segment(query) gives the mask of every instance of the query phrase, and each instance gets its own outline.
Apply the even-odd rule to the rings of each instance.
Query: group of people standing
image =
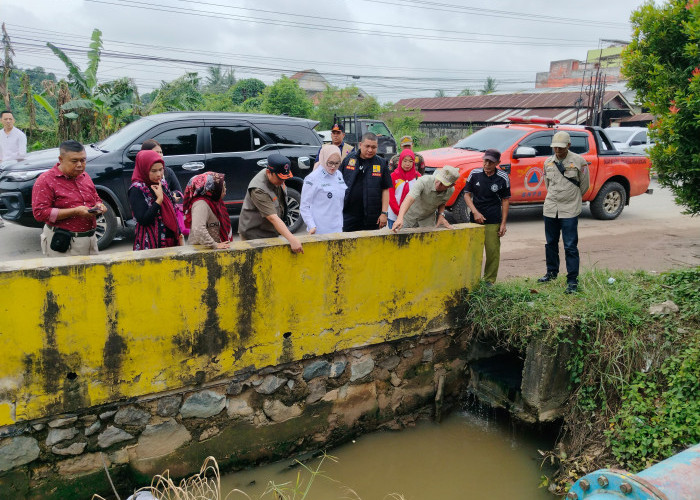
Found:
[[[314,169],[305,179],[301,195],[301,214],[310,235],[389,228],[393,231],[416,227],[452,227],[445,218],[445,205],[453,196],[460,170],[451,166],[444,166],[431,175],[422,174],[410,140],[401,140],[402,150],[392,162],[395,166],[394,172],[377,153],[378,139],[373,133],[366,133],[355,150],[344,143],[342,125],[334,124],[332,143],[321,147]],[[164,163],[161,147],[155,140],[147,140],[136,156],[129,192],[129,200],[136,223],[134,251],[185,245],[184,235],[189,235],[188,243],[215,248],[227,248],[233,237],[229,214],[223,201],[226,191],[224,175],[207,171],[190,179],[183,194],[176,176]],[[42,251],[48,256],[97,254],[96,219],[108,210],[98,195],[90,178],[85,172],[86,152],[78,141],[66,141],[60,145],[59,161],[53,168],[39,176],[31,195],[34,217],[45,224],[41,237]],[[577,292],[579,263],[577,244],[577,223],[583,195],[590,185],[585,159],[569,151],[570,139],[566,132],[557,132],[552,143],[554,154],[544,162],[545,183],[548,191],[544,207],[547,273],[538,281],[544,283],[555,280],[559,269],[559,236],[563,236],[567,271],[567,293]],[[511,193],[508,174],[497,168],[501,154],[497,149],[484,151],[483,166],[470,172],[463,192],[472,222],[485,226],[485,283],[495,283],[500,261],[500,240],[505,234]],[[238,231],[242,240],[283,236],[294,253],[303,253],[302,244],[284,223],[287,212],[285,180],[292,177],[290,159],[277,153],[268,156],[267,166],[252,179],[247,190],[240,215]]]
[[[223,200],[226,190],[223,175],[209,171],[191,178],[183,195],[178,181],[172,170],[165,166],[161,146],[154,140],[146,140],[136,156],[128,195],[133,215],[136,221],[134,251],[184,245],[184,236],[189,234],[189,244],[199,244],[214,248],[226,248],[232,239],[231,223]],[[41,237],[42,252],[47,256],[88,255],[98,254],[96,230],[96,219],[106,212],[107,208],[100,198],[90,177],[85,173],[86,155],[83,145],[70,139],[59,146],[59,161],[53,168],[39,176],[32,191],[32,206],[35,219],[45,224]]]

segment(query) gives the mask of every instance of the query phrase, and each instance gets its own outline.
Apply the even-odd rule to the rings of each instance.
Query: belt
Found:
[[[63,231],[67,231],[73,237],[90,237],[94,235],[96,231],[97,230],[93,229],[88,231],[82,232],[77,232],[65,230]],[[55,231],[56,228],[47,224],[46,227],[48,227],[51,231]]]

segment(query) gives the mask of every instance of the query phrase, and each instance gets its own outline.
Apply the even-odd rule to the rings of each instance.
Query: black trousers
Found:
[[[559,272],[560,261],[559,256],[559,245],[560,233],[563,241],[568,283],[577,283],[578,279],[580,262],[578,248],[578,234],[577,229],[578,221],[578,217],[566,218],[553,218],[544,216],[544,220],[546,243],[545,248],[547,273],[556,276]]]
[[[350,232],[366,230],[374,230],[379,229],[377,221],[379,214],[374,217],[357,216],[349,214],[344,214],[343,232]]]

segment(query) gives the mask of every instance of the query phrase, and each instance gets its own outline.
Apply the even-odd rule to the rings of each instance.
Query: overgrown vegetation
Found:
[[[557,476],[549,481],[550,489],[561,493],[579,476],[601,467],[614,466],[637,472],[700,441],[700,293],[700,267],[654,275],[643,272],[634,273],[595,271],[581,275],[581,293],[570,296],[564,294],[564,281],[544,286],[527,279],[518,279],[475,291],[470,298],[469,322],[479,326],[479,330],[501,339],[504,345],[515,346],[523,352],[530,341],[539,340],[554,344],[562,342],[570,344],[572,353],[568,367],[572,392],[557,449],[547,456],[560,467]],[[679,308],[679,312],[651,316],[649,306],[672,300]]]

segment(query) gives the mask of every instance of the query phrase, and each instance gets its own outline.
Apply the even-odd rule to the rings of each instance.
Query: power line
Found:
[[[484,43],[502,45],[550,46],[555,42],[558,46],[579,47],[586,47],[596,42],[583,42],[560,40],[556,41],[550,40],[538,42],[519,39],[515,40],[502,40],[489,35],[492,38],[464,38],[422,34],[417,35],[400,32],[379,31],[355,28],[351,29],[329,26],[315,26],[297,22],[227,14],[220,12],[208,11],[151,3],[142,2],[135,0],[122,0],[118,2],[106,0],[86,0],[87,2],[151,10],[155,11],[190,15],[209,18],[239,20],[259,24],[288,27],[317,31],[341,32],[345,34],[364,35],[391,38],[458,42],[463,43]]]
[[[387,70],[416,70],[416,66],[392,66],[350,63],[341,61],[332,61],[305,60],[275,57],[210,51],[171,47],[109,39],[103,39],[103,44],[112,43],[122,45],[186,53],[221,57],[227,59],[241,58],[245,59],[278,61],[299,63],[305,67],[316,65],[330,65],[344,67],[350,67]],[[461,73],[501,73],[510,74],[525,73],[532,74],[530,70],[510,70],[494,69],[490,70],[478,69],[432,68],[421,67],[420,72]],[[8,25],[14,30],[42,35],[44,34],[53,36],[57,35],[63,38],[70,38],[89,42],[90,37],[63,32],[47,30],[41,30],[16,24]],[[234,66],[238,63],[220,64],[222,66]],[[54,38],[51,43],[56,43]],[[37,40],[35,37],[30,39]]]
[[[602,21],[574,18],[576,19],[544,15],[538,13],[524,12],[506,11],[473,7],[420,0],[396,0],[392,1],[384,0],[360,0],[367,2],[406,7],[420,8],[425,9],[458,13],[465,13],[482,16],[513,19],[524,21],[580,25],[589,25],[593,26],[618,28],[623,27],[629,27],[629,23],[622,23],[610,21]]]

